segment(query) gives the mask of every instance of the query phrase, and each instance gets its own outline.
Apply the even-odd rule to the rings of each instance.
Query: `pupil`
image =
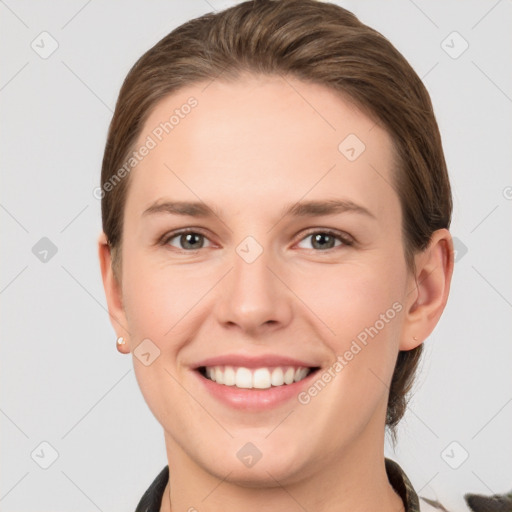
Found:
[[[324,248],[328,245],[329,249],[332,245],[333,239],[330,235],[323,233],[319,233],[314,236],[314,243],[319,244],[320,248]],[[197,238],[203,236],[193,233],[188,233],[181,236],[185,241],[184,245],[189,246],[194,245],[194,238],[196,243],[199,239]]]
[[[192,233],[188,233],[184,235],[183,236],[185,240],[185,244],[183,245],[188,246],[193,245],[194,241],[193,242],[194,237],[196,240],[198,236],[200,237],[202,235],[199,235]]]
[[[322,233],[318,233],[314,238],[315,243],[316,242],[320,242],[320,248],[324,248],[328,245],[330,249],[330,246],[333,245],[328,243],[333,241],[333,239],[330,235]],[[327,241],[327,244],[324,244],[321,243],[324,242]]]

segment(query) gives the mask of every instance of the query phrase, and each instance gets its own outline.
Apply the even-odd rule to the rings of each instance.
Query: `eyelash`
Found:
[[[355,241],[351,238],[336,231],[329,229],[316,229],[305,234],[299,241],[300,242],[313,235],[318,234],[326,234],[333,237],[343,244],[323,250],[310,249],[319,253],[327,253],[345,246],[349,247],[354,245]],[[205,234],[199,229],[194,229],[189,228],[180,230],[165,234],[159,241],[158,244],[164,246],[168,246],[169,242],[175,238],[187,234],[198,234],[209,240],[206,234]],[[180,252],[194,253],[204,248],[192,250],[172,248]]]

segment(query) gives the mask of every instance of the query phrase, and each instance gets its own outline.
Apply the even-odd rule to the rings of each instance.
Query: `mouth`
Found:
[[[200,389],[215,401],[232,410],[259,413],[290,404],[294,400],[298,400],[298,396],[305,387],[310,386],[315,374],[322,368],[319,357],[314,355],[305,355],[301,358],[293,357],[283,354],[271,353],[249,354],[245,352],[233,352],[209,357],[195,363],[190,369],[201,385]]]
[[[287,366],[280,366],[253,368],[230,366],[224,365],[222,366],[200,366],[196,370],[202,377],[219,385],[241,389],[253,389],[258,390],[288,386],[294,383],[300,382],[308,377],[313,373],[319,370],[319,367]]]

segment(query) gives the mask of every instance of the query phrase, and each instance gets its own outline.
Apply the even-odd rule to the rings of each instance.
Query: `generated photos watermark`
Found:
[[[330,367],[323,371],[308,389],[298,394],[297,398],[300,404],[305,405],[309,404],[313,398],[319,394],[362,350],[362,349],[368,345],[368,341],[378,335],[403,308],[402,304],[397,301],[383,313],[381,313],[373,325],[364,328],[352,341],[350,346],[342,355],[338,355],[336,360]]]
[[[101,187],[97,187],[93,190],[93,194],[96,199],[102,199],[107,193],[112,191],[121,181],[124,178],[164,139],[166,135],[170,134],[180,123],[198,104],[198,100],[193,96],[188,98],[187,102],[183,104],[178,108],[174,109],[173,113],[168,120],[158,124],[145,139],[138,149],[134,150],[126,160],[123,166],[116,171]]]

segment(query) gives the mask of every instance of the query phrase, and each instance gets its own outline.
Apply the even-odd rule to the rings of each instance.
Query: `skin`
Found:
[[[427,250],[416,255],[416,274],[407,271],[401,234],[402,218],[398,195],[392,187],[393,151],[389,135],[359,110],[329,89],[290,78],[246,76],[231,84],[220,81],[190,86],[161,100],[147,120],[139,142],[193,95],[199,103],[133,170],[125,208],[120,283],[114,278],[105,234],[99,236],[99,256],[109,311],[116,334],[128,340],[123,352],[132,353],[143,339],[148,338],[160,349],[160,356],[147,367],[133,356],[135,374],[149,408],[163,427],[170,473],[170,487],[166,488],[160,511],[180,511],[293,511],[402,511],[404,506],[387,479],[383,456],[385,416],[390,383],[398,351],[416,348],[432,332],[446,304],[453,268],[453,244],[448,230],[435,231]],[[280,407],[258,412],[231,409],[207,393],[190,368],[201,359],[229,353],[276,354],[312,361],[326,370],[363,330],[372,325],[397,301],[403,308],[306,406],[293,399]],[[324,200],[345,199],[367,208],[372,216],[351,211],[315,217],[282,217],[281,209],[300,200]],[[142,216],[142,212],[157,200],[164,199],[202,201],[219,213],[211,218],[183,217],[166,213]],[[162,235],[189,226],[207,237],[192,241],[198,249],[192,251],[178,235],[163,246],[156,242]],[[367,149],[352,163],[337,148],[348,134],[356,134]],[[353,239],[355,244],[317,245],[312,234],[329,228]],[[235,250],[249,234],[261,245],[263,253],[249,265]],[[235,455],[249,441],[261,451],[263,457],[249,469]]]

